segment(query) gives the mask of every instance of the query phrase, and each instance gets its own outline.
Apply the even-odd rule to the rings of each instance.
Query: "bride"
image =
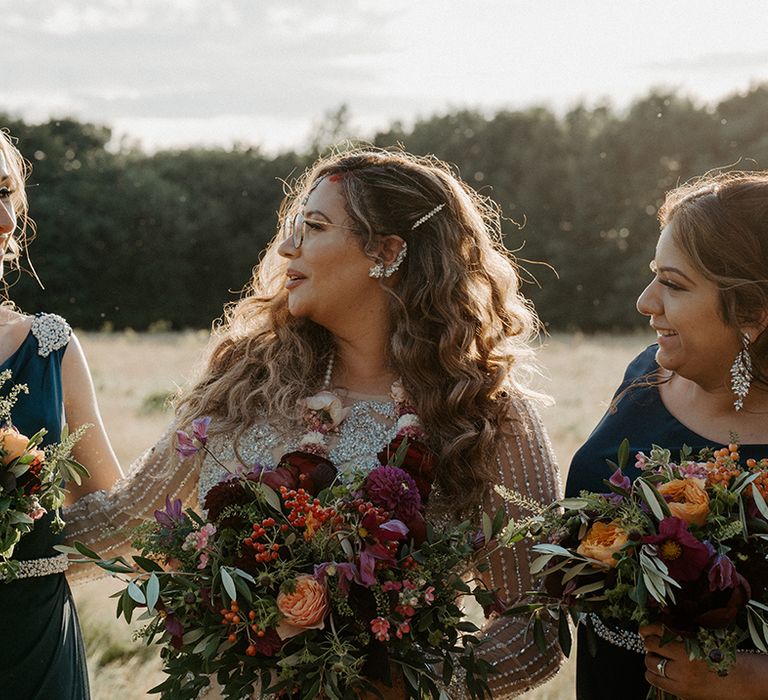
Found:
[[[445,163],[400,152],[357,150],[322,159],[304,174],[280,209],[281,228],[258,266],[246,295],[230,308],[214,336],[206,366],[198,380],[179,397],[173,428],[186,429],[196,417],[211,416],[209,447],[225,464],[273,467],[305,431],[298,408],[307,397],[325,388],[339,398],[347,411],[338,433],[329,437],[330,458],[343,475],[377,466],[377,455],[395,436],[395,397],[414,405],[436,458],[429,516],[435,523],[501,507],[492,485],[501,484],[546,504],[559,496],[558,470],[525,380],[531,353],[528,342],[538,329],[535,314],[519,293],[517,268],[501,244],[500,217],[495,206],[453,175]],[[70,539],[79,540],[107,555],[126,546],[126,530],[161,506],[167,494],[197,503],[226,472],[209,457],[181,462],[175,455],[172,429],[110,493],[101,492],[82,500],[66,513]],[[501,617],[489,623],[483,633],[491,637],[481,654],[497,671],[488,679],[495,698],[509,698],[544,682],[558,671],[562,658],[554,642],[542,653],[519,621]],[[529,552],[520,546],[493,555],[488,580],[510,604],[531,588]],[[449,697],[464,697],[459,680]],[[406,697],[403,689],[390,691],[388,697]]]

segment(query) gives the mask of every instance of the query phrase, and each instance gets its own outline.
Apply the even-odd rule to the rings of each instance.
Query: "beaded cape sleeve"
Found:
[[[482,508],[490,516],[503,507],[508,519],[520,520],[530,514],[508,504],[492,489],[493,485],[500,485],[545,505],[561,497],[560,475],[548,437],[536,409],[531,402],[521,397],[515,397],[509,401],[506,420],[501,427],[495,452],[491,457],[497,478],[489,490]],[[564,660],[556,640],[556,630],[545,625],[547,648],[543,653],[535,643],[526,619],[501,617],[487,622],[482,631],[485,642],[478,649],[478,656],[491,664],[495,671],[488,679],[494,700],[502,700],[515,697],[550,680],[559,670]],[[497,550],[489,558],[490,570],[484,575],[490,589],[498,589],[499,596],[510,606],[525,602],[526,594],[536,585],[530,571],[531,553],[528,544],[520,543],[513,547]],[[451,700],[468,700],[469,696],[461,687],[463,683],[457,678],[447,690]]]
[[[133,529],[165,506],[165,498],[181,499],[185,506],[195,506],[199,476],[199,466],[196,460],[181,461],[175,452],[175,424],[157,443],[131,464],[126,473],[110,490],[89,493],[64,510],[62,516],[66,524],[65,535],[68,542],[80,541],[106,558],[130,552],[130,543]],[[106,575],[104,571],[92,565],[72,565],[67,574],[69,582],[78,582]]]

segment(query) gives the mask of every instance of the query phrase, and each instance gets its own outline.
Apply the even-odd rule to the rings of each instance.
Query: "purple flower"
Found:
[[[187,458],[195,455],[202,448],[196,443],[195,439],[182,430],[177,430],[176,433],[178,443],[176,449],[177,453],[183,458]]]
[[[732,561],[725,555],[718,554],[715,557],[708,572],[709,591],[724,590],[735,587],[737,579],[737,574],[736,569]]]
[[[182,500],[176,499],[171,503],[169,496],[166,496],[166,506],[165,510],[155,510],[154,516],[157,522],[161,525],[168,528],[173,528],[175,525],[184,523],[186,518],[182,510]]]
[[[362,581],[357,567],[352,563],[345,563],[327,562],[315,566],[314,571],[314,576],[320,583],[324,583],[326,577],[332,575],[338,575],[338,587],[340,592],[346,596],[349,591],[349,585],[351,581],[362,585]]]
[[[631,488],[631,480],[618,468],[612,475],[609,480],[609,483],[613,486],[628,492]],[[624,500],[625,496],[621,494],[612,491],[611,493],[605,495],[606,498],[613,503],[617,504]]]
[[[710,559],[711,553],[706,544],[698,540],[689,532],[687,523],[683,520],[670,515],[659,522],[659,534],[640,538],[643,544],[657,544],[658,557],[667,565],[670,576],[679,582],[694,581],[700,576]]]
[[[181,649],[183,642],[182,638],[184,633],[183,627],[177,617],[172,613],[165,615],[164,621],[165,627],[171,637],[172,645],[177,649]]]
[[[395,513],[398,518],[407,520],[422,508],[421,497],[416,482],[409,473],[397,467],[387,466],[381,466],[370,472],[363,485],[364,490],[367,496],[375,505]]]
[[[379,535],[380,539],[392,540],[395,541],[405,539],[410,529],[402,522],[396,519],[392,519],[385,522],[378,527]],[[382,530],[386,534],[382,535]]]
[[[207,431],[211,420],[211,416],[205,416],[192,420],[192,432],[194,436],[203,446],[207,443],[208,437]]]
[[[392,556],[388,549],[382,545],[366,545],[359,557],[359,563],[360,583],[366,587],[372,586],[377,582],[374,574],[376,561],[379,560],[393,562]]]

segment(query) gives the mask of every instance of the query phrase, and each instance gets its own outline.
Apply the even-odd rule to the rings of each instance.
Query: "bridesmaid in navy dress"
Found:
[[[651,267],[654,277],[637,301],[638,311],[648,317],[659,341],[642,352],[630,365],[610,409],[575,456],[569,471],[566,494],[573,497],[582,490],[605,491],[604,481],[611,475],[605,459],[614,459],[621,440],[629,438],[632,454],[641,451],[648,453],[653,443],[669,448],[675,454],[685,444],[695,449],[728,445],[737,434],[742,462],[768,456],[768,285],[768,171],[711,176],[670,192],[659,214],[662,230]],[[683,643],[660,644],[661,627],[652,625],[635,631],[608,628],[598,622],[595,626],[599,636],[597,658],[591,657],[582,633],[577,664],[577,698],[587,700],[615,698],[645,700],[651,685],[687,700],[721,700],[728,697],[743,699],[768,697],[768,656],[742,652],[728,677],[721,678],[708,671],[704,663],[689,661]],[[636,470],[630,464],[627,475],[636,476]]]
[[[52,547],[62,541],[63,535],[52,531],[50,513],[35,523],[34,530],[23,537],[14,552],[14,558],[20,562],[20,574],[17,580],[0,582],[0,697],[9,700],[81,700],[90,697],[84,649],[73,601],[65,576],[66,556],[58,554]],[[88,468],[92,476],[81,487],[69,489],[72,498],[111,484],[119,475],[119,468],[103,429],[96,404],[91,378],[80,346],[64,318],[51,314],[41,314],[31,317],[17,312],[8,300],[0,306],[0,371],[11,369],[12,383],[28,385],[29,393],[20,395],[12,413],[12,421],[22,434],[31,436],[43,427],[48,431],[44,443],[58,441],[64,420],[73,429],[85,423],[93,424],[74,451],[74,456]],[[17,220],[25,221],[24,163],[5,133],[0,130],[0,273],[4,262],[17,260],[24,240],[24,225],[17,232]]]

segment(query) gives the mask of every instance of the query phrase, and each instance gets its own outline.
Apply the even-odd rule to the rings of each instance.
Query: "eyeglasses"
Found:
[[[306,236],[307,228],[314,229],[321,229],[325,227],[335,227],[355,231],[358,229],[355,227],[332,223],[327,221],[307,219],[299,212],[292,217],[286,219],[283,227],[284,237],[286,239],[291,238],[294,249],[300,248]]]

